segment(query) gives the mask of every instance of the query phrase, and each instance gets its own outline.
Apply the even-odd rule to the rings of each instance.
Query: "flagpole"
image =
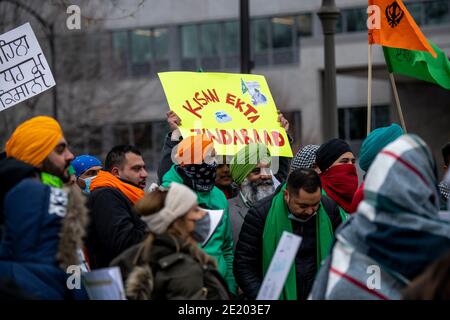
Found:
[[[370,43],[368,46],[368,86],[367,107],[367,134],[368,136],[371,131],[371,126],[372,100],[372,46]]]
[[[392,89],[393,89],[394,96],[398,113],[401,123],[403,129],[406,134],[407,132],[406,126],[405,122],[401,106],[399,98],[398,93],[396,86],[395,79],[393,73],[389,73],[389,77]]]

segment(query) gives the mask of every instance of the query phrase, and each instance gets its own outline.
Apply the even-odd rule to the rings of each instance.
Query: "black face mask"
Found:
[[[205,192],[209,192],[214,188],[215,182],[217,164],[215,163],[211,164],[203,163],[201,164],[197,164],[187,165],[182,167],[178,167],[178,172],[181,174],[185,184],[191,187],[194,191]]]

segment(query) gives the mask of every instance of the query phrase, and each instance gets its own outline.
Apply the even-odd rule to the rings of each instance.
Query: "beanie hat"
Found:
[[[316,162],[319,168],[322,172],[326,171],[341,155],[347,152],[353,152],[347,142],[341,139],[335,138],[322,144],[317,151],[316,156]]]
[[[184,185],[173,182],[170,185],[165,201],[163,209],[154,214],[141,217],[142,220],[147,223],[149,230],[156,234],[161,234],[167,231],[167,228],[178,218],[186,214],[197,202],[197,196],[191,189]]]

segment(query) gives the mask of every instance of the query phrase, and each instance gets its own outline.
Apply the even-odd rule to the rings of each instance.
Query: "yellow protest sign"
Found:
[[[170,109],[176,113],[181,119],[180,131],[184,137],[204,133],[208,135],[214,142],[215,149],[218,154],[233,155],[242,147],[250,143],[264,143],[269,149],[273,156],[281,156],[292,157],[292,152],[286,132],[280,125],[275,104],[264,76],[249,74],[239,74],[192,72],[164,72],[158,74],[162,84]]]

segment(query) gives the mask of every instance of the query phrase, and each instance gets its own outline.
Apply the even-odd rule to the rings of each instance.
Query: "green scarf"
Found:
[[[284,230],[292,233],[292,225],[288,215],[288,208],[284,198],[284,190],[287,188],[285,183],[280,191],[274,197],[265,223],[263,235],[263,255],[262,259],[263,269],[263,276],[267,271],[279,241]],[[321,204],[318,212],[316,216],[316,233],[317,253],[317,266],[319,267],[321,263],[327,256],[330,250],[334,236],[331,222],[322,204]],[[296,275],[295,263],[293,263],[290,270],[282,292],[280,296],[280,300],[297,300]]]

